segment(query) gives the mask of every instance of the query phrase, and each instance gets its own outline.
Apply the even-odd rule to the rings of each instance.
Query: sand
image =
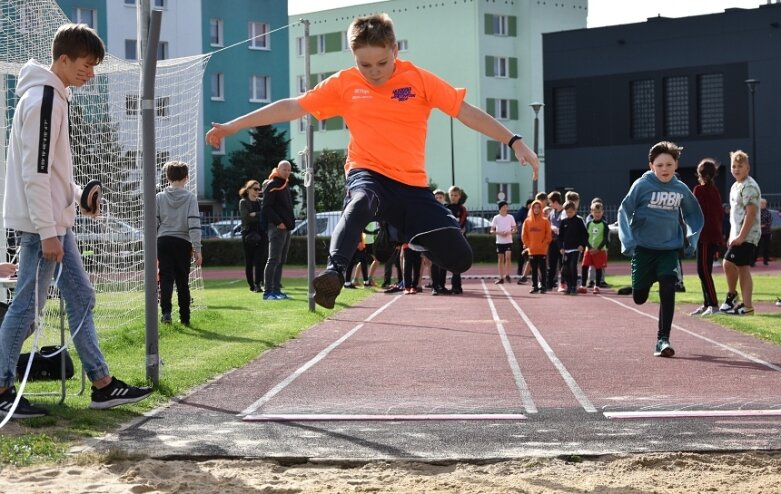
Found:
[[[217,460],[195,461],[139,459],[126,459],[110,462],[104,457],[72,457],[63,464],[20,468],[4,467],[0,473],[0,492],[17,494],[36,493],[191,493],[195,494],[296,493],[476,493],[680,493],[781,493],[781,455],[754,452],[725,454],[664,453],[564,460],[557,458],[530,458],[486,464],[460,464],[438,465],[404,462],[377,462],[346,464],[316,464],[283,465],[265,460]]]

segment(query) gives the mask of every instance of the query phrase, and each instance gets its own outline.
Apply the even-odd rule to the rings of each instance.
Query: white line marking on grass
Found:
[[[530,414],[539,412],[538,411],[532,399],[528,385],[523,376],[519,365],[511,346],[505,330],[488,290],[484,280],[481,280],[481,284],[491,310],[493,318],[503,346],[518,389],[520,393],[525,410]]]
[[[333,343],[324,349],[314,357],[291,374],[284,380],[271,389],[263,396],[244,410],[237,415],[239,416],[245,416],[255,412],[272,398],[305,372],[325,358],[328,354],[352,336],[368,322],[369,322],[381,313],[397,300],[401,299],[401,297],[393,297],[389,302],[379,308],[362,322],[358,324],[352,329]]]
[[[537,328],[530,319],[511,296],[504,286],[500,287],[512,305],[521,317],[551,362],[558,371],[569,388],[577,400],[587,413],[596,413],[597,409],[590,401],[584,392],[560,360]]]
[[[672,327],[680,331],[722,348],[738,355],[748,360],[781,373],[781,367],[755,357],[729,345],[724,344],[686,329],[676,324],[672,324]],[[658,317],[644,312],[621,302],[605,296],[600,296],[600,297],[653,320],[658,322]]]

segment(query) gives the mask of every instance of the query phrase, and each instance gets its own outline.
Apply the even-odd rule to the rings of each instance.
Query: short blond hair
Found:
[[[731,162],[742,163],[749,164],[749,157],[747,153],[741,150],[737,150],[730,153],[730,158]]]

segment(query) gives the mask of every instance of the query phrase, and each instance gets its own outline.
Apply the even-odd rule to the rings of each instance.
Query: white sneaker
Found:
[[[781,307],[781,298],[777,298],[776,303],[775,301],[775,305]]]
[[[720,311],[719,307],[715,306],[709,306],[699,315],[703,317],[710,316],[711,316],[719,313]]]
[[[703,315],[705,311],[710,309],[710,307],[707,307],[703,305],[699,307],[693,311],[688,315],[692,316]]]

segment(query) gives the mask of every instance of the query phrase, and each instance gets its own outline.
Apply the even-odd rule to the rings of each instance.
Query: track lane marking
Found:
[[[366,324],[380,314],[401,297],[393,297],[391,300],[382,306],[356,326],[333,343],[324,349],[311,359],[270,390],[263,396],[244,410],[237,415],[244,416],[252,414],[265,404],[272,398],[308,370],[321,361],[329,354],[353,335]]]
[[[548,358],[557,370],[569,388],[576,399],[587,413],[596,413],[597,409],[590,401],[584,392],[554,352],[539,330],[511,296],[503,285],[500,288],[516,311],[521,317],[545,353]]]
[[[522,414],[405,414],[399,415],[383,414],[263,414],[261,415],[248,415],[243,418],[244,421],[277,422],[300,422],[323,421],[498,421],[510,421],[525,420],[526,416]]]
[[[672,327],[682,332],[700,339],[729,351],[757,364],[767,367],[777,372],[781,372],[781,367],[750,355],[738,349],[719,342],[707,337],[686,329],[674,323],[673,322]],[[632,307],[621,302],[605,296],[600,295],[600,297],[639,314],[658,322],[658,317],[644,312],[634,307]]]
[[[523,376],[519,365],[511,346],[505,330],[484,280],[481,280],[481,284],[488,303],[508,361],[508,363],[512,371],[516,386],[521,396],[524,408],[529,414],[538,413],[537,408],[533,401],[528,385]]]

